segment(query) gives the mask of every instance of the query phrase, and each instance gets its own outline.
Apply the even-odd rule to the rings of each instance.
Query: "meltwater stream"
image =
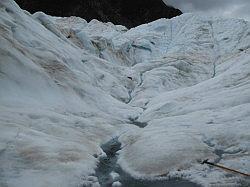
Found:
[[[101,186],[102,187],[111,187],[114,181],[112,179],[110,175],[112,171],[115,171],[117,166],[117,158],[118,160],[117,154],[117,150],[118,152],[121,148],[121,144],[118,140],[118,137],[114,137],[116,138],[113,138],[109,141],[101,146],[102,150],[106,153],[106,157],[102,157],[99,159],[99,163],[97,168],[96,171],[96,175]]]
[[[125,187],[198,187],[200,186],[196,184],[182,179],[160,180],[154,180],[156,181],[148,180],[136,179],[132,177],[121,169],[121,168],[117,163],[118,157],[118,153],[117,153],[121,148],[121,144],[118,140],[118,136],[110,140],[106,143],[102,145],[101,146],[101,147],[106,154],[107,155],[106,157],[102,157],[99,159],[99,163],[97,168],[96,171],[96,176],[101,186],[102,187],[116,187],[120,186]],[[117,177],[112,177],[112,173],[117,175],[115,176]]]

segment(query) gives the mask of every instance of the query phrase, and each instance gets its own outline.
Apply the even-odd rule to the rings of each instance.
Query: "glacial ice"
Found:
[[[115,25],[94,20],[88,23],[83,19],[74,17],[64,18],[49,16],[41,12],[32,15],[22,10],[11,0],[0,0],[0,7],[0,186],[20,187],[37,186],[100,186],[94,172],[100,158],[106,155],[99,146],[114,137],[118,137],[123,146],[119,153],[118,163],[124,171],[137,178],[157,179],[159,176],[178,177],[206,186],[218,185],[225,186],[238,186],[250,183],[247,178],[199,164],[204,158],[250,174],[250,51],[250,23],[244,20],[205,16],[198,14],[186,14],[170,19],[162,19],[130,29],[120,25]],[[148,125],[142,129],[132,124],[136,122]],[[115,186],[121,185],[116,182]]]

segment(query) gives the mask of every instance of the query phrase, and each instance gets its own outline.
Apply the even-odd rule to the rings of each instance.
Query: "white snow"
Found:
[[[118,181],[117,181],[113,183],[112,186],[113,187],[119,187],[123,185]]]
[[[250,183],[246,178],[200,164],[202,160],[208,158],[221,164],[250,174],[250,125],[250,23],[243,20],[208,17],[197,14],[184,14],[169,20],[162,19],[127,30],[124,26],[103,23],[93,19],[89,24],[83,19],[74,17],[66,18],[52,17],[39,12],[32,15],[22,10],[11,0],[1,0],[0,5],[0,186],[20,187],[35,186],[100,186],[95,175],[98,159],[105,154],[99,146],[116,135],[122,143],[118,162],[123,169],[134,177],[155,179],[160,176],[179,177],[207,186],[216,184],[224,186],[237,186]],[[143,128],[139,128],[132,124],[133,120],[149,124]],[[118,178],[119,174],[112,172],[113,178]],[[119,186],[121,182],[117,181],[112,185]]]
[[[110,176],[112,180],[113,181],[117,181],[119,178],[119,174],[113,171],[110,173]]]

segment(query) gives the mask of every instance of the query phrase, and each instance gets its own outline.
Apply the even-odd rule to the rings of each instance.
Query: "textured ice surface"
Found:
[[[160,176],[179,177],[207,186],[216,184],[224,186],[237,186],[250,183],[245,178],[200,164],[201,160],[208,158],[216,162],[246,173],[250,173],[250,124],[250,23],[242,20],[205,17],[201,15],[187,14],[171,19],[162,19],[128,30],[124,27],[92,20],[89,24],[83,19],[74,17],[66,18],[51,17],[40,12],[31,15],[27,12],[22,10],[11,0],[1,0],[0,5],[0,186],[20,187],[35,186],[74,186],[85,185],[100,186],[94,172],[99,158],[105,155],[100,145],[118,135],[122,146],[118,161],[123,170],[135,177],[140,178],[154,179]]]

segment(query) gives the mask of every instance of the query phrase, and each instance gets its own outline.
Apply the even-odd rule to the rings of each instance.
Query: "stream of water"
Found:
[[[198,187],[200,186],[196,184],[189,181],[183,180],[184,179],[158,180],[153,181],[151,180],[146,180],[136,179],[122,170],[120,166],[117,163],[118,157],[118,153],[117,153],[121,148],[121,144],[118,140],[118,137],[114,137],[116,138],[113,138],[109,141],[101,146],[101,147],[106,154],[108,156],[99,158],[99,162],[98,166],[96,170],[96,175],[101,186],[102,187],[116,187],[120,186],[127,187]],[[118,177],[111,177],[111,173],[115,173]]]

